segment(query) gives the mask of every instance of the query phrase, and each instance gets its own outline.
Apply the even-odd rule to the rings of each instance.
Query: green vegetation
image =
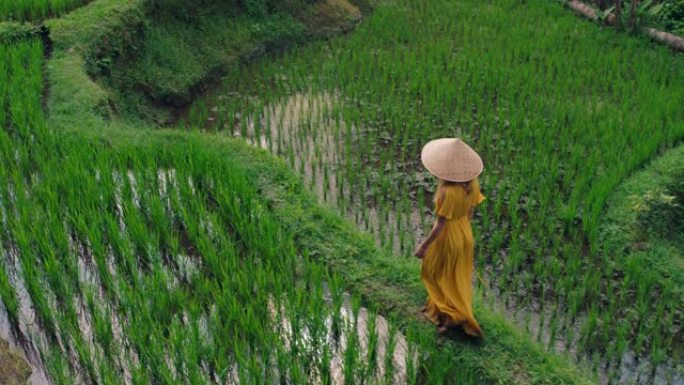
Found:
[[[0,20],[9,20],[20,21],[41,19],[52,16],[57,16],[92,0],[9,0],[0,2]]]
[[[654,27],[664,31],[670,32],[680,36],[684,35],[684,0],[648,0],[640,1],[636,0],[636,5],[630,0],[621,0],[621,7],[620,28],[625,27],[630,30],[646,27]],[[617,0],[583,0],[584,3],[588,3],[598,10],[602,23],[610,13],[615,15],[617,10],[616,6]]]
[[[11,42],[16,41],[27,38],[34,37],[40,37],[41,33],[41,29],[35,25],[27,23],[7,22],[0,22],[0,42]]]
[[[186,106],[210,81],[214,81],[229,66],[234,65],[242,59],[257,56],[274,46],[283,47],[303,41],[307,36],[305,24],[288,13],[270,13],[255,19],[238,8],[221,2],[211,2],[197,9],[189,9],[187,4],[172,8],[173,12],[156,9],[149,11],[150,16],[145,26],[139,33],[143,37],[137,47],[112,61],[107,58],[96,63],[93,71],[110,89],[115,90],[117,96],[114,102],[123,112],[161,123],[172,118],[168,116],[169,109],[162,106]]]
[[[637,212],[637,220],[638,226],[645,230],[639,234],[642,241],[648,239],[650,235],[646,234],[649,228],[650,230],[651,243],[657,243],[670,241],[681,248],[684,245],[682,236],[684,236],[684,213],[683,209],[684,197],[684,168],[680,166],[684,163],[680,161],[678,173],[673,173],[674,176],[669,184],[654,190],[647,191],[643,197],[633,196],[629,196]],[[644,206],[639,206],[639,200],[643,200]]]
[[[347,381],[396,383],[394,376],[403,371],[408,383],[581,384],[596,382],[596,375],[582,375],[557,348],[574,350],[609,380],[616,380],[622,354],[631,349],[655,363],[681,360],[681,295],[669,280],[642,279],[641,265],[621,261],[603,235],[602,210],[613,189],[638,166],[683,137],[683,59],[642,39],[623,39],[578,22],[555,3],[499,0],[494,3],[402,0],[378,5],[373,15],[351,36],[310,44],[253,66],[231,65],[282,40],[306,38],[327,19],[354,15],[353,7],[343,0],[275,2],[202,2],[194,13],[165,2],[98,0],[59,19],[47,20],[53,50],[48,62],[43,62],[44,47],[27,32],[0,43],[0,236],[7,249],[0,259],[0,297],[14,331],[35,343],[54,384],[72,384],[77,377],[96,383],[224,383],[227,378],[239,378],[241,383],[303,382],[319,376],[324,384],[339,375]],[[488,199],[477,219],[479,269],[490,285],[478,285],[474,308],[487,337],[482,343],[438,338],[416,312],[425,298],[415,259],[407,258],[427,223],[433,180],[420,170],[417,155],[424,141],[444,135],[461,136],[482,153],[488,168],[481,181]],[[151,123],[168,120],[167,104],[185,104],[218,72],[226,70],[228,83],[210,99],[191,108],[183,122],[190,130],[155,130]],[[495,290],[529,316],[536,305],[541,315],[527,334],[491,308]],[[408,339],[406,370],[381,348],[402,351],[398,330]],[[354,218],[372,237],[320,204],[315,199]],[[280,160],[229,135],[242,136],[282,156]],[[223,17],[235,24],[234,37],[214,25]],[[375,331],[379,313],[390,319],[388,333]],[[367,316],[367,340],[352,321]],[[35,315],[36,326],[27,333],[25,308]],[[221,43],[232,47],[235,58],[220,52]],[[151,19],[150,9],[173,11]],[[45,101],[43,68],[50,88]],[[346,305],[342,289],[354,293]],[[207,42],[198,37],[216,32]]]
[[[662,285],[667,286],[679,303],[684,302],[684,238],[684,211],[684,146],[679,146],[658,157],[643,170],[637,173],[621,184],[609,201],[604,224],[602,228],[602,235],[611,253],[611,259],[616,263],[627,266],[630,274],[638,275],[644,280],[659,281]]]
[[[625,352],[630,349],[658,364],[670,357],[677,362],[682,358],[680,298],[670,285],[658,280],[644,280],[628,266],[613,263],[599,236],[604,204],[619,182],[659,151],[684,138],[684,58],[639,37],[628,38],[581,23],[557,5],[542,1],[498,1],[493,3],[433,1],[428,3],[397,1],[389,5],[379,4],[373,15],[350,36],[314,44],[247,67],[235,67],[226,78],[223,88],[191,109],[183,126],[243,136],[283,157],[321,198],[376,235],[378,242],[400,257],[409,257],[421,230],[426,229],[422,214],[430,211],[433,181],[420,167],[418,155],[424,142],[440,136],[461,136],[482,154],[487,166],[481,182],[488,199],[477,225],[482,238],[478,252],[480,274],[518,306],[538,306],[549,311],[533,327],[550,329],[550,347],[558,336],[568,348],[577,342],[580,357],[596,353],[615,363],[609,369],[614,377]],[[616,325],[614,318],[628,321]]]
[[[2,47],[17,60],[7,65],[21,74],[21,63],[28,65],[32,86],[21,90],[32,97],[16,109],[20,99],[7,97],[9,111],[29,112],[32,125],[16,124],[29,120],[20,115],[7,114],[3,160],[14,167],[3,167],[3,208],[21,214],[3,224],[7,241],[16,244],[17,263],[3,259],[2,297],[15,330],[22,331],[20,302],[32,302],[45,342],[40,351],[54,383],[71,383],[74,370],[102,382],[118,382],[127,372],[140,383],[173,381],[181,376],[199,382],[212,373],[226,375],[233,363],[246,383],[276,374],[254,370],[270,356],[282,359],[274,368],[290,367],[289,376],[308,375],[314,366],[323,374],[326,361],[310,361],[308,343],[296,342],[301,355],[290,355],[290,343],[281,342],[282,331],[264,320],[263,306],[230,314],[258,292],[269,293],[286,308],[287,319],[320,331],[321,319],[339,319],[340,290],[343,285],[363,295],[365,307],[383,310],[410,340],[409,349],[420,352],[415,366],[407,365],[408,383],[415,379],[470,383],[511,383],[520,377],[531,383],[588,383],[565,359],[548,354],[500,317],[483,309],[481,316],[493,339],[480,346],[460,342],[435,345],[432,327],[417,319],[414,310],[423,294],[415,264],[398,265],[375,248],[372,241],[335,215],[318,206],[283,163],[236,140],[217,135],[141,129],[114,119],[108,124],[94,112],[108,93],[83,74],[83,58],[92,48],[73,39],[63,28],[71,24],[62,20],[51,25],[55,49],[48,68],[51,82],[48,131],[42,118],[39,44],[31,42]],[[359,347],[351,343],[342,353],[346,376],[368,377],[372,367],[362,365]],[[29,298],[20,298],[13,286],[13,273],[26,284]],[[331,292],[332,305],[321,306],[323,279]],[[387,273],[376,277],[377,285],[363,284],[375,270]],[[225,337],[221,340],[204,338],[204,330]],[[225,340],[249,341],[236,348]],[[65,353],[55,341],[70,341]],[[383,289],[392,287],[396,290],[390,299]],[[371,333],[376,349],[383,342]],[[396,366],[383,359],[380,368]],[[264,282],[277,271],[282,277]],[[10,89],[18,91],[18,78]],[[175,369],[166,369],[167,358]],[[39,217],[41,227],[31,226]],[[359,299],[350,301],[357,310]],[[109,28],[101,23],[99,33]]]
[[[335,345],[329,342],[323,321],[330,319],[337,335],[347,327],[340,315],[342,280],[334,273],[326,273],[316,252],[324,243],[330,250],[329,260],[364,262],[350,246],[357,244],[364,248],[365,265],[384,263],[373,257],[373,246],[336,217],[315,206],[283,164],[236,141],[193,134],[142,132],[73,133],[65,136],[46,131],[40,106],[40,43],[30,42],[4,47],[9,77],[6,107],[1,181],[4,212],[16,212],[3,223],[4,244],[16,245],[18,262],[3,259],[4,278],[12,271],[19,274],[27,288],[48,345],[42,353],[54,383],[72,383],[75,369],[92,382],[121,383],[121,373],[130,373],[135,383],[209,382],[213,378],[235,374],[244,383],[271,381],[285,373],[297,383],[316,372],[325,378]],[[535,365],[539,380],[574,384],[577,374],[543,369],[566,363],[549,357],[494,316],[486,323],[505,337],[481,351],[477,346],[451,346],[466,354],[460,359],[465,365],[452,365],[451,355],[435,347],[431,329],[414,320],[406,325],[412,348],[419,351],[418,369],[408,363],[408,380],[427,375],[438,384],[456,377],[465,383],[502,382],[523,365]],[[363,365],[357,344],[348,343],[341,353],[347,377],[371,376],[375,368]],[[5,283],[1,292],[16,331],[20,330],[16,291]],[[333,246],[318,238],[323,230],[341,226],[339,230],[348,240]],[[294,331],[292,339],[282,339],[288,328],[274,327],[269,310],[282,308],[276,319],[285,315]],[[269,213],[263,195],[289,203],[278,217]],[[292,222],[303,218],[292,214],[305,210],[311,218],[300,224],[320,232],[311,236]],[[527,364],[510,353],[519,349],[541,361]],[[481,356],[501,358],[502,368],[488,366]],[[402,273],[414,281],[411,292],[414,299],[422,295],[413,274]],[[326,281],[332,303],[324,302],[322,282]],[[70,341],[68,352],[61,352],[57,340]],[[307,328],[311,339],[305,342],[297,331]],[[242,164],[259,165],[258,173],[243,168]],[[274,361],[273,372],[264,369],[263,361]],[[285,212],[289,215],[286,230],[281,228]],[[255,186],[268,186],[271,190],[258,192]],[[379,340],[370,328],[369,340]],[[394,383],[386,369],[387,383]],[[276,193],[284,187],[288,196]]]
[[[76,67],[86,66],[88,74],[97,80],[97,87],[107,91],[100,101],[98,109],[101,113],[123,115],[134,120],[141,118],[146,122],[164,123],[174,118],[171,114],[173,108],[186,105],[229,67],[276,49],[280,49],[314,38],[320,38],[349,29],[359,21],[361,16],[359,9],[345,1],[327,0],[312,3],[305,7],[303,2],[279,2],[279,7],[269,7],[265,15],[254,15],[244,12],[245,6],[238,2],[203,1],[199,2],[137,0],[121,5],[113,1],[99,1],[59,19],[46,22],[56,43],[65,49],[69,47],[80,50],[80,56],[68,51],[64,53],[72,60],[86,61]],[[93,19],[103,21],[94,25]]]
[[[684,37],[684,0],[667,0],[662,2],[662,7],[658,12],[656,16],[658,24],[663,29]]]

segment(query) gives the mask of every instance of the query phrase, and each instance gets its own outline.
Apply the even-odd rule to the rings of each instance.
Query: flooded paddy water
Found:
[[[228,111],[221,105],[223,100],[240,96],[230,95],[214,95],[216,105],[209,107],[206,119],[206,130],[229,130],[234,137],[242,137],[253,145],[279,155],[299,175],[321,203],[342,211],[362,229],[376,235],[379,247],[387,246],[393,253],[400,254],[412,251],[416,241],[425,234],[425,224],[430,222],[431,210],[413,201],[405,201],[401,203],[410,203],[409,212],[395,211],[385,205],[389,202],[374,202],[374,186],[390,173],[375,169],[369,164],[349,164],[350,158],[346,153],[363,144],[365,134],[355,126],[346,124],[341,120],[332,118],[332,113],[339,108],[341,100],[337,92],[299,93],[285,97],[282,101],[265,105],[261,112],[253,115],[236,112],[234,116],[219,118]],[[394,170],[392,177],[398,180],[404,178],[403,185],[414,185],[416,178],[427,178],[423,174],[416,176],[401,174]],[[359,180],[351,180],[349,168],[366,169],[370,172],[358,187]],[[410,196],[416,196],[418,188],[411,186]]]

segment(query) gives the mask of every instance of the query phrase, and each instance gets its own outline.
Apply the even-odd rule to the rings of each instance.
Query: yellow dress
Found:
[[[422,262],[421,277],[428,292],[425,315],[436,324],[443,320],[449,326],[461,324],[466,333],[475,336],[482,336],[482,332],[472,313],[472,284],[474,244],[470,219],[468,215],[470,208],[482,202],[486,198],[481,194],[477,178],[471,182],[471,192],[467,194],[464,187],[457,185],[439,185],[435,201],[435,214],[447,219],[441,232],[428,248]]]

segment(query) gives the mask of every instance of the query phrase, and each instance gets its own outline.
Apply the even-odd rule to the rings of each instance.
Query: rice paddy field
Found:
[[[684,57],[639,37],[619,34],[578,19],[557,3],[540,0],[430,1],[393,0],[372,3],[373,11],[350,33],[231,66],[223,79],[179,115],[175,127],[147,127],[108,116],[97,121],[87,114],[55,118],[96,86],[85,81],[65,99],[63,85],[77,78],[56,71],[77,50],[61,42],[63,24],[50,24],[55,51],[46,50],[45,41],[30,37],[0,44],[0,335],[22,349],[34,368],[33,384],[684,384],[683,266],[672,251],[635,255],[613,220],[613,195],[634,173],[680,144],[684,135]],[[424,300],[413,250],[431,226],[435,180],[420,166],[421,145],[442,135],[461,137],[482,155],[486,167],[480,181],[487,199],[473,221],[476,236],[475,315],[481,319],[486,338],[480,344],[457,337],[435,337],[432,327],[412,318]],[[39,20],[82,4],[16,2],[0,5],[0,18]],[[75,108],[93,115],[101,105]],[[94,0],[95,9],[109,0]]]
[[[602,235],[602,211],[613,190],[631,172],[663,150],[679,143],[684,135],[684,58],[636,39],[616,46],[614,34],[569,17],[562,8],[540,2],[441,2],[419,3],[398,1],[377,8],[373,16],[348,37],[315,44],[251,66],[236,68],[210,98],[195,105],[184,124],[244,137],[284,158],[304,177],[323,202],[333,206],[375,235],[379,244],[395,253],[397,258],[410,258],[414,247],[427,230],[434,184],[418,160],[421,146],[431,139],[444,136],[461,136],[484,157],[483,191],[489,198],[478,218],[478,263],[480,288],[517,312],[529,312],[520,319],[545,345],[579,355],[596,355],[610,369],[632,354],[657,363],[682,363],[682,282],[657,273],[646,264],[627,264]]]
[[[88,2],[90,0],[6,0],[0,3],[0,20],[4,20],[23,21],[40,19],[52,16],[57,16]]]
[[[444,360],[427,359],[437,351],[419,334],[411,335],[411,344],[372,309],[360,309],[360,298],[343,293],[340,278],[295,249],[292,239],[272,217],[238,165],[217,163],[204,149],[183,146],[180,152],[145,147],[106,151],[92,143],[60,141],[47,130],[40,103],[42,51],[41,42],[31,41],[3,46],[3,129],[2,208],[3,261],[0,278],[3,311],[18,343],[25,346],[45,368],[49,383],[166,384],[189,383],[350,383],[371,381],[375,383],[415,383],[421,360],[442,372],[440,376],[458,375],[466,380],[476,378],[467,369],[446,367]],[[420,358],[414,352],[422,345]]]

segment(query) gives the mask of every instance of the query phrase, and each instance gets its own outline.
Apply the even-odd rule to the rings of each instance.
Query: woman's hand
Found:
[[[414,254],[418,259],[422,259],[425,255],[427,251],[427,245],[423,243],[419,244],[414,253]]]
[[[442,231],[444,227],[446,222],[446,217],[438,216],[429,235],[416,249],[414,254],[417,258],[422,259],[425,255],[428,249],[432,242],[436,240]]]

